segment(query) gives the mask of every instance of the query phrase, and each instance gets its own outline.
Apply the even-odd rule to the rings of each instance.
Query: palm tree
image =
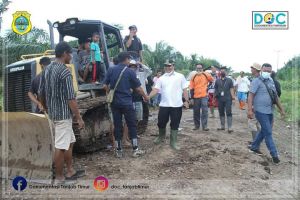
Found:
[[[2,14],[8,9],[9,2],[10,3],[12,2],[7,0],[2,0],[2,3],[0,3],[0,32],[1,30],[2,18]]]

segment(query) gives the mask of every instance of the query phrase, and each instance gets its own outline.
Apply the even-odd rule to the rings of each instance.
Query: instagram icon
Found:
[[[102,176],[100,176],[95,179],[94,180],[94,188],[99,191],[106,191],[104,190],[108,189],[108,184],[109,186],[108,181],[108,179]]]

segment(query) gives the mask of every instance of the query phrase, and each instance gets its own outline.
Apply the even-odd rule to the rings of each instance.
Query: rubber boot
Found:
[[[177,145],[177,138],[178,130],[171,130],[170,139],[170,145],[172,149],[176,150],[180,150],[180,149]]]
[[[157,145],[159,144],[165,139],[166,135],[166,129],[159,129],[159,136],[154,140],[154,144],[158,144]]]
[[[221,128],[217,128],[217,130],[225,130],[225,116],[221,116],[220,118],[221,124]]]
[[[232,127],[232,116],[227,116],[228,132],[229,133],[233,132]]]

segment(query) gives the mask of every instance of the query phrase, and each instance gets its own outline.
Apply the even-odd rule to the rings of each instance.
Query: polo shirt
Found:
[[[264,79],[261,77],[257,78],[256,78],[251,82],[250,91],[250,92],[254,94],[253,105],[255,111],[266,114],[272,114],[274,109],[272,101],[267,89],[263,82],[264,80],[269,87],[271,89],[275,91],[276,91],[274,83],[272,79],[271,78],[267,79]]]
[[[187,88],[186,82],[187,82],[183,74],[178,73],[174,71],[169,74],[170,73],[166,73],[159,78],[156,83],[155,88],[159,90],[161,94],[161,101],[159,105],[161,107],[182,107],[183,103],[182,99],[183,89]]]
[[[141,86],[141,84],[137,77],[136,73],[132,70],[128,68],[125,70],[115,91],[113,100],[112,105],[124,106],[133,105],[131,88],[133,90]],[[108,69],[104,83],[107,85],[109,85],[112,90],[115,86],[120,74],[125,67],[127,67],[127,66],[121,63],[117,65]]]
[[[190,81],[190,89],[194,89],[194,98],[202,98],[207,96],[207,92],[208,84],[213,81],[213,77],[210,74],[203,72],[199,74],[197,73]]]
[[[233,82],[231,78],[227,77],[226,76],[223,80],[222,78],[217,80],[216,79],[215,88],[215,93],[218,100],[225,101],[231,101],[232,99],[231,92],[230,94],[230,89],[233,88]],[[221,92],[223,91],[224,92],[224,96],[221,96]]]
[[[133,36],[131,45],[127,48],[127,51],[133,51],[137,53],[140,53],[138,52],[143,50],[143,48],[142,43],[140,39],[136,36]],[[129,39],[129,36],[126,36],[124,40],[124,43],[126,47],[126,43]]]

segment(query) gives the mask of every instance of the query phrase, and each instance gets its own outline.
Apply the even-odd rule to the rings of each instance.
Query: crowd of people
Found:
[[[272,135],[274,104],[278,107],[281,114],[285,114],[279,99],[280,93],[280,84],[272,76],[272,66],[267,63],[261,65],[254,63],[250,68],[254,78],[251,82],[243,71],[235,80],[228,75],[228,69],[224,66],[205,66],[199,62],[195,67],[195,71],[191,72],[188,78],[188,84],[184,75],[176,71],[176,67],[174,61],[170,59],[164,63],[164,72],[158,71],[152,80],[152,70],[143,63],[141,41],[137,36],[137,26],[129,26],[130,34],[124,38],[124,45],[128,51],[119,53],[114,59],[107,71],[103,63],[102,54],[99,45],[99,33],[92,34],[92,42],[88,40],[80,41],[80,47],[78,51],[78,61],[79,65],[78,72],[82,82],[86,82],[89,76],[95,84],[102,83],[107,93],[110,116],[112,124],[112,139],[116,157],[124,157],[123,145],[132,144],[132,157],[138,157],[146,153],[138,146],[137,123],[143,119],[145,113],[149,113],[148,105],[159,106],[158,117],[158,137],[153,141],[156,145],[161,144],[166,138],[166,127],[170,120],[170,147],[175,150],[180,150],[177,140],[178,131],[183,111],[183,107],[188,108],[192,105],[193,111],[194,126],[193,131],[209,131],[208,117],[215,118],[215,108],[219,110],[220,127],[216,131],[226,131],[226,120],[228,134],[233,132],[233,120],[232,111],[233,101],[237,98],[239,102],[239,108],[243,110],[248,109],[248,124],[253,140],[249,146],[249,150],[257,154],[261,154],[259,147],[264,138],[274,163],[280,163]],[[72,120],[74,116],[81,130],[85,125],[79,113],[72,81],[72,76],[66,65],[70,63],[73,51],[67,42],[61,42],[56,45],[55,52],[56,60],[50,63],[50,59],[42,58],[40,63],[44,71],[36,77],[28,94],[32,101],[37,104],[37,112],[47,111],[55,131],[55,150],[54,159],[56,180],[60,183],[76,179],[85,173],[74,169],[72,163],[72,151],[73,145],[76,140],[72,127]],[[67,173],[63,174],[64,163],[66,163]],[[129,51],[133,51],[137,55],[134,59]]]

